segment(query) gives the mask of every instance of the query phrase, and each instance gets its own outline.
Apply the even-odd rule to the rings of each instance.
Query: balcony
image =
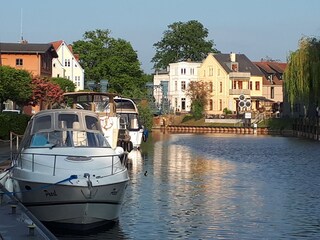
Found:
[[[244,79],[244,78],[249,80],[251,76],[251,73],[249,72],[230,72],[229,74],[229,78],[232,79],[236,78],[240,78]]]
[[[250,95],[250,89],[229,89],[229,95],[240,95],[242,94],[246,95]]]

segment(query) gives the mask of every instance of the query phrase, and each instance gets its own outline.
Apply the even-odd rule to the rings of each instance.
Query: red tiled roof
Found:
[[[58,48],[59,48],[63,41],[61,40],[53,42],[52,43],[52,44],[56,51]]]
[[[266,85],[283,85],[283,79],[280,79],[280,77],[282,77],[285,70],[287,64],[286,63],[272,62],[254,62],[255,65],[262,71],[264,75],[263,80],[263,84]],[[271,82],[268,78],[271,74],[272,76],[272,80]]]

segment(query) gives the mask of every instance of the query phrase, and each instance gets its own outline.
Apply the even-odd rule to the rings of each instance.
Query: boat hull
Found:
[[[14,188],[18,198],[31,212],[35,216],[44,223],[48,223],[52,224],[57,223],[62,224],[66,227],[70,228],[70,226],[84,230],[99,226],[110,221],[117,221],[120,214],[121,206],[123,200],[125,189],[127,185],[127,181],[116,183],[89,187],[85,186],[64,185],[60,184],[50,186],[45,183],[37,183],[14,179]],[[20,189],[17,193],[16,189]]]

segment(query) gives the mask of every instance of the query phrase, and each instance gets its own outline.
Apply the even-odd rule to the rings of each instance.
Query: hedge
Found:
[[[5,113],[1,113],[0,116],[0,139],[4,140],[8,140],[10,137],[10,132],[13,132],[20,135],[24,134],[24,132],[29,121],[31,117],[29,115],[21,114]]]

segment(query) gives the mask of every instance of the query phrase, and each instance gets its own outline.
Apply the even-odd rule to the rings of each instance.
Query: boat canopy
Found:
[[[38,113],[32,117],[26,130],[22,144],[24,148],[31,147],[95,147],[110,147],[103,135],[98,116],[93,112],[85,110],[61,109],[56,109],[54,110],[46,110]]]

